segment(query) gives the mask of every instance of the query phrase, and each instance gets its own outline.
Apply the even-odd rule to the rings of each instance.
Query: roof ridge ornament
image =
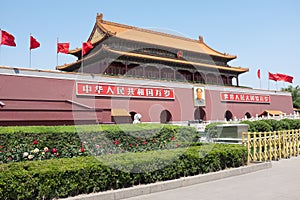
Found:
[[[103,19],[103,13],[97,13],[96,19],[101,21],[102,23]]]
[[[204,43],[204,41],[203,36],[199,36],[199,41],[200,43]]]

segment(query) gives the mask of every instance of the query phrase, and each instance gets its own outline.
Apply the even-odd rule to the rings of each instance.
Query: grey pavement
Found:
[[[272,162],[272,168],[262,170],[247,174],[227,178],[180,188],[136,197],[125,199],[128,200],[220,200],[262,200],[300,200],[300,157]]]

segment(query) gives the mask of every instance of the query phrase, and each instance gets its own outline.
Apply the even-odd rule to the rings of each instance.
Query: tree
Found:
[[[282,88],[281,90],[283,91],[290,92],[292,96],[293,103],[293,107],[296,108],[300,108],[300,88],[299,86],[293,87],[294,86],[290,86],[287,88]]]

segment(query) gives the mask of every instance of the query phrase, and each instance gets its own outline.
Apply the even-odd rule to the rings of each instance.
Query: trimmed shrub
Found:
[[[133,153],[109,155],[98,157],[83,157],[28,162],[19,162],[0,165],[0,199],[45,199],[62,198],[95,192],[105,191],[115,189],[130,187],[134,185],[145,184],[179,178],[184,176],[188,176],[216,171],[230,167],[238,167],[246,164],[247,160],[247,151],[246,147],[239,145],[204,145],[200,147],[191,147],[187,149],[182,148],[170,150],[156,151],[152,151],[140,153]]]
[[[280,126],[280,130],[279,128],[278,131],[283,130],[291,130],[290,124],[288,122],[281,120],[279,122]]]
[[[252,124],[254,128],[256,131],[257,132],[268,132],[272,130],[272,127],[270,125],[263,121],[259,120],[260,121],[256,121],[252,122]]]
[[[264,122],[270,125],[271,127],[271,131],[274,131],[281,130],[281,127],[279,121],[273,119],[269,119],[267,120],[261,120]]]
[[[288,123],[290,127],[290,129],[295,130],[300,129],[300,120],[298,119],[283,119],[280,121]]]
[[[31,160],[41,160],[59,158],[68,158],[92,155],[96,156],[108,154],[115,154],[129,152],[138,152],[176,148],[180,146],[185,145],[191,142],[197,141],[198,134],[195,128],[189,127],[183,127],[168,125],[138,124],[140,125],[108,125],[86,126],[68,126],[46,127],[0,127],[0,163]]]
[[[272,127],[267,123],[263,120],[259,120],[257,121],[252,121],[254,122],[247,121],[243,121],[240,123],[244,124],[248,124],[249,126],[249,127],[248,131],[251,132],[267,132],[272,131]]]
[[[288,122],[281,120],[280,121],[272,119],[267,119],[269,120],[261,120],[263,121],[270,125],[272,127],[271,131],[289,130],[290,128],[290,126]]]
[[[252,121],[243,121],[240,123],[244,124],[248,124],[249,126],[249,132],[266,132],[273,131],[290,130],[295,129],[293,130],[300,129],[300,120],[284,119],[280,120],[268,119],[266,120],[261,120],[250,122]]]

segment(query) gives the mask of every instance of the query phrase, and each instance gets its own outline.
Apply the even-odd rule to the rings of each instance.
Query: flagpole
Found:
[[[31,68],[31,50],[30,48],[29,59],[29,68]]]
[[[1,55],[1,51],[2,47],[1,49],[2,45],[1,43],[0,46],[0,66],[2,62]],[[0,29],[0,31],[1,31],[1,30]],[[2,38],[2,35],[1,36]]]
[[[2,41],[2,31],[0,27],[0,36],[1,40],[0,45],[0,66],[2,62],[1,55]]]
[[[29,68],[31,68],[31,47],[30,49],[31,45],[30,43],[29,46],[30,51],[29,56]],[[30,37],[31,37],[32,34],[30,32]],[[28,42],[31,43],[31,42],[32,41]],[[32,38],[30,38],[30,39],[31,39]]]
[[[56,55],[57,65],[55,66],[58,66],[58,50],[57,53],[57,57]],[[56,49],[57,47],[59,42],[59,38],[57,36],[57,42]]]
[[[80,70],[82,74],[83,72],[83,43],[82,41],[82,46],[81,59],[81,70]]]
[[[82,74],[83,72],[83,56],[82,54],[81,61],[81,70],[80,70]]]
[[[262,89],[261,84],[261,77],[260,80],[260,89]]]

